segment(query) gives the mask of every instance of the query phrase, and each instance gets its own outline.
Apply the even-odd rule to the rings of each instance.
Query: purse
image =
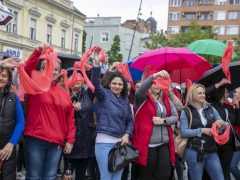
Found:
[[[178,156],[183,159],[185,150],[187,145],[188,138],[186,138],[182,137],[179,129],[175,129],[174,132],[174,141],[175,151]],[[186,108],[189,112],[189,116],[188,118],[190,119],[189,124],[189,129],[191,129],[192,121],[192,115],[191,111],[188,107]]]
[[[69,162],[69,158],[67,158],[68,163],[68,167],[67,167],[66,171],[65,171],[62,179],[65,180],[73,180],[73,175],[71,169],[71,164]]]
[[[131,145],[130,144],[122,145],[121,146],[121,142],[119,142],[115,144],[110,151],[108,157],[108,170],[111,172],[115,172],[121,169],[122,169],[139,157],[139,153],[137,149]]]

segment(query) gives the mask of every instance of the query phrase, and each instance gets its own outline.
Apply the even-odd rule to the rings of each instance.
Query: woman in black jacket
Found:
[[[75,176],[77,180],[85,179],[85,175],[88,163],[90,158],[94,157],[95,135],[95,125],[93,117],[93,102],[94,96],[90,89],[86,89],[82,81],[77,81],[71,89],[72,100],[74,107],[74,113],[76,129],[76,140],[73,147],[71,154],[65,156],[65,171],[67,168],[71,168],[72,174],[75,170]]]

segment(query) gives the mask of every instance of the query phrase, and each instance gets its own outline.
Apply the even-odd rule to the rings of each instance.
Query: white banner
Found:
[[[22,59],[23,57],[23,50],[19,49],[17,49],[9,47],[4,46],[3,49],[3,51],[7,52],[10,56],[14,57],[18,57]]]
[[[13,16],[12,14],[7,7],[3,5],[1,1],[0,2],[0,25],[6,25],[11,22],[12,18],[13,20]]]

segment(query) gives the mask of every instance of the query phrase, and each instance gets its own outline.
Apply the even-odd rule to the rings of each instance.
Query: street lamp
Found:
[[[131,43],[129,52],[128,61],[130,59],[131,55],[132,48],[134,40],[135,34],[137,27],[138,22],[139,20],[139,16],[142,15],[140,11],[141,11],[142,1],[143,0],[140,0],[140,3],[138,13],[136,22],[134,28],[134,30]]]

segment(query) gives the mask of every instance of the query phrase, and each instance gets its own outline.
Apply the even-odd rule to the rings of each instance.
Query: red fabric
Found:
[[[99,51],[99,52],[102,57],[101,62],[106,63],[107,61],[105,54],[105,53],[102,48],[98,47],[99,46],[94,46],[85,53],[83,55],[81,59],[81,61],[77,62],[75,62],[74,67],[79,68],[81,71],[82,72],[85,84],[89,87],[92,92],[94,92],[95,87],[93,86],[91,82],[88,78],[86,74],[86,68],[90,69],[93,67],[87,62],[89,57],[93,52],[98,51]]]
[[[77,68],[75,65],[74,68],[72,76],[69,80],[68,83],[68,87],[74,87],[75,83],[78,82],[84,82],[84,80],[83,76],[79,73],[77,72]]]
[[[178,97],[179,101],[180,100],[182,99],[181,94],[177,88],[175,86],[173,89],[174,94]]]
[[[68,87],[68,83],[67,72],[65,69],[62,69],[59,76],[61,76],[63,79],[64,83],[64,87],[67,88]]]
[[[228,80],[231,81],[231,77],[229,69],[229,65],[232,58],[232,55],[234,51],[233,43],[234,42],[230,41],[227,48],[224,51],[224,53],[222,59],[222,68],[225,75]]]
[[[216,124],[214,124],[211,129],[211,131],[214,137],[215,142],[216,142],[221,145],[225,144],[227,143],[229,139],[230,130],[230,126],[228,123],[227,126],[223,134],[221,135],[218,134],[218,128]]]
[[[185,81],[186,89],[189,90],[189,89],[192,85],[192,81],[190,79],[186,79]]]
[[[153,84],[158,87],[158,88],[164,92],[168,92],[170,89],[171,83],[171,79],[169,78],[156,78],[153,80]]]
[[[33,95],[27,94],[27,102],[28,110],[26,122],[24,135],[33,137],[38,138],[43,140],[61,145],[64,145],[65,140],[66,141],[73,144],[75,141],[75,132],[76,132],[74,116],[74,110],[69,93],[64,89],[57,84],[52,85],[49,91],[41,94]]]
[[[131,86],[131,89],[135,90],[134,89],[134,85],[131,74],[130,72],[127,64],[122,64],[120,63],[116,65],[116,67],[118,70],[118,71],[122,73],[123,77],[125,77],[127,79]]]
[[[140,157],[135,162],[141,165],[146,166],[148,157],[148,147],[152,132],[153,126],[152,118],[157,115],[156,114],[156,104],[151,95],[148,92],[147,97],[147,98],[143,105],[139,107],[136,111],[135,118],[134,129],[132,138],[132,142],[133,144],[137,149],[140,153]],[[176,162],[175,157],[175,151],[173,141],[172,133],[170,129],[171,128],[169,125],[168,129],[169,135],[169,141],[170,159],[173,164]],[[165,108],[168,108],[168,116],[169,114],[169,109],[167,104]]]
[[[43,48],[42,52],[40,56],[31,56],[28,60],[30,65],[30,62],[36,66],[31,69],[26,69],[21,66],[18,67],[19,77],[21,89],[23,90],[23,92],[27,94],[31,94],[35,95],[41,93],[46,92],[50,89],[52,82],[53,75],[53,71],[54,71],[57,59],[58,59],[52,48]],[[35,69],[39,59],[47,60],[46,61],[46,65],[43,71],[36,71]],[[34,54],[37,52],[35,51],[32,53]],[[37,63],[32,63],[34,61]],[[34,57],[34,59],[30,58]]]

